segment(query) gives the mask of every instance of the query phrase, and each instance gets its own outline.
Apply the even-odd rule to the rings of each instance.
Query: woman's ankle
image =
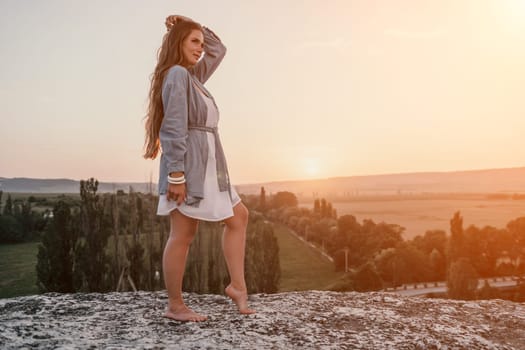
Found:
[[[226,287],[230,287],[234,289],[235,291],[243,293],[246,293],[247,291],[246,285],[235,284],[235,283],[230,282],[230,284]]]
[[[184,307],[185,305],[184,301],[183,301],[182,297],[176,297],[174,298],[168,298],[168,303],[169,307],[174,309],[177,308]]]

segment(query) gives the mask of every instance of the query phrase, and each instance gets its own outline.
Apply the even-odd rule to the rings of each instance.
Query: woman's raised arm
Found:
[[[195,66],[190,69],[200,82],[204,84],[218,67],[226,53],[226,48],[223,44],[218,36],[210,29],[202,25],[204,40],[204,56],[199,60]],[[166,18],[165,24],[168,31],[178,20],[189,21],[194,21],[190,18],[178,15],[171,15]]]
[[[218,67],[226,53],[226,47],[222,43],[218,36],[210,29],[204,26],[203,25],[204,47],[204,57],[202,57],[192,69],[194,74],[203,85]]]

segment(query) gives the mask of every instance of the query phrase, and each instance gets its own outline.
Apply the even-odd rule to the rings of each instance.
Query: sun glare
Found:
[[[320,169],[319,164],[319,160],[320,159],[311,157],[309,158],[305,158],[303,159],[303,163],[304,175],[307,177],[314,177],[319,175],[319,171]]]
[[[506,26],[520,32],[520,34],[525,34],[525,0],[505,0],[497,3],[503,9],[504,13],[504,21]]]

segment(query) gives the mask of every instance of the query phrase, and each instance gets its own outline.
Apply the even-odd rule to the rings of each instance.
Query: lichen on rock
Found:
[[[156,349],[160,348],[183,349],[525,349],[525,304],[499,300],[477,301],[414,298],[381,292],[370,293],[310,291],[273,294],[257,294],[250,296],[250,305],[257,309],[257,314],[244,316],[237,313],[233,304],[223,295],[202,295],[191,293],[184,293],[186,303],[197,311],[208,315],[209,319],[201,323],[181,323],[162,317],[167,301],[166,291],[152,292],[139,291],[118,293],[83,293],[67,294],[51,293],[0,300],[0,349],[35,348],[50,349],[59,347],[66,348]]]

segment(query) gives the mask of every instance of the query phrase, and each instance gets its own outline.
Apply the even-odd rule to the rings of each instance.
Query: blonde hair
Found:
[[[154,71],[151,76],[151,81],[149,95],[149,103],[147,113],[145,117],[145,140],[144,147],[145,151],[143,157],[147,159],[154,159],[157,157],[160,147],[159,133],[163,118],[162,89],[162,85],[165,77],[169,69],[175,65],[182,65],[184,61],[184,57],[182,51],[182,46],[183,42],[191,32],[195,29],[203,31],[201,25],[192,21],[186,21],[178,20],[164,36],[161,46],[158,51],[157,56],[158,61]]]

